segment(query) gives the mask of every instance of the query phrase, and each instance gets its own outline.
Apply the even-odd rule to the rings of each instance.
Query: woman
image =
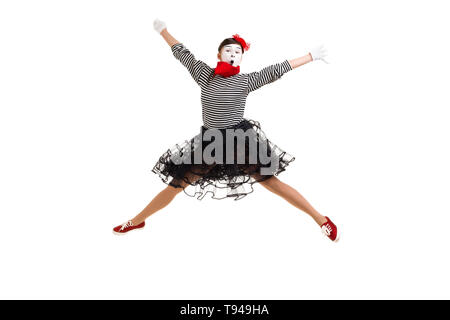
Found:
[[[283,198],[294,206],[310,215],[321,228],[322,232],[334,242],[338,242],[339,234],[336,225],[327,217],[320,214],[295,189],[276,178],[295,158],[280,148],[266,137],[258,121],[243,118],[246,99],[248,94],[280,78],[285,73],[314,60],[325,60],[326,50],[321,46],[315,48],[307,55],[268,66],[260,71],[247,74],[240,73],[240,65],[244,52],[250,48],[250,44],[236,34],[231,38],[227,38],[219,45],[217,57],[219,61],[214,69],[195,57],[187,48],[169,33],[164,22],[156,19],[153,26],[171,48],[174,55],[188,70],[201,89],[203,124],[199,134],[169,149],[159,158],[152,171],[160,177],[167,185],[137,216],[113,229],[114,234],[121,235],[133,230],[141,230],[145,225],[145,220],[152,214],[168,205],[174,197],[182,191],[201,200],[209,191],[214,199],[233,198],[238,201],[253,191],[253,184],[258,182],[270,191]]]

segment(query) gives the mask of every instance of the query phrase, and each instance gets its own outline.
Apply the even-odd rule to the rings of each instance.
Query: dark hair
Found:
[[[224,40],[223,40],[219,46],[218,48],[218,52],[220,52],[223,46],[230,44],[236,44],[240,46],[242,51],[242,55],[244,52],[244,50],[241,43],[235,39],[233,38],[228,38]]]

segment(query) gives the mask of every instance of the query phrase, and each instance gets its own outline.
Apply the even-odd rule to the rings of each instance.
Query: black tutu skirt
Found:
[[[156,174],[168,185],[177,188],[182,188],[185,194],[201,200],[207,193],[211,193],[211,198],[216,199],[233,198],[238,201],[253,191],[253,184],[266,180],[286,170],[286,167],[296,158],[283,150],[267,138],[258,121],[244,118],[239,124],[225,129],[215,129],[214,134],[222,134],[222,140],[216,140],[215,136],[205,140],[206,127],[202,126],[199,134],[190,139],[177,144],[162,154],[151,171]],[[247,134],[239,142],[239,138],[226,139],[226,132],[239,132],[235,129],[240,129]],[[217,148],[213,148],[213,144],[224,147],[220,153]],[[202,156],[208,154],[213,156],[212,160]]]

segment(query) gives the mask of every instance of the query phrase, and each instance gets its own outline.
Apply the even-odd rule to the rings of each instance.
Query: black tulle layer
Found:
[[[212,193],[211,198],[216,199],[233,198],[238,201],[253,191],[253,184],[266,180],[286,170],[289,163],[295,160],[293,156],[284,151],[266,137],[259,122],[251,119],[245,119],[238,124],[229,128],[234,129],[253,130],[254,136],[258,143],[264,143],[267,147],[265,155],[276,157],[278,164],[274,168],[257,157],[257,162],[249,161],[249,140],[245,140],[245,163],[240,163],[234,158],[234,163],[226,163],[225,151],[223,157],[223,163],[215,163],[209,164],[204,161],[198,164],[194,163],[193,152],[199,148],[203,150],[210,142],[199,138],[201,134],[177,144],[162,154],[153,168],[152,172],[159,175],[163,182],[173,187],[182,188],[185,194],[200,200],[208,193]],[[179,163],[172,160],[174,156],[180,158],[190,157],[192,163]],[[202,127],[202,137],[206,128]],[[267,171],[261,174],[262,167]],[[226,145],[225,138],[223,144],[225,150]],[[236,146],[233,153],[237,154]],[[220,130],[224,132],[225,128]]]

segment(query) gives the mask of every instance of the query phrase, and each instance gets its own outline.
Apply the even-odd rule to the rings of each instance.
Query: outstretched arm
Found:
[[[174,38],[168,31],[165,22],[162,21],[158,19],[155,19],[153,24],[154,28],[164,39],[170,47],[171,47],[176,44],[180,42]]]
[[[310,53],[301,57],[290,60],[289,61],[290,64],[293,69],[297,67],[301,66],[307,63],[317,60],[321,60],[327,63],[328,63],[325,59],[327,52],[323,45],[321,45],[311,49]]]
[[[157,19],[156,19],[154,23],[154,27],[157,32],[159,32],[164,39],[171,48],[173,54],[188,70],[194,80],[201,86],[206,83],[206,79],[209,74],[213,71],[207,64],[200,60],[196,59],[194,55],[184,46],[184,44],[175,39],[167,30],[165,23]]]
[[[309,53],[308,54],[291,60],[289,60],[290,66],[291,64],[292,69],[299,67],[305,64],[314,61]]]
[[[174,46],[176,44],[181,43],[173,37],[167,30],[168,29],[164,29],[161,33],[161,35],[170,47]]]
[[[289,61],[285,59],[283,62],[274,64],[266,67],[259,71],[247,74],[247,92],[249,93],[258,89],[281,78],[283,74],[293,69]]]
[[[311,51],[306,55],[290,60],[286,60],[280,63],[275,64],[267,67],[257,72],[253,72],[248,74],[248,79],[247,92],[249,93],[258,89],[265,85],[273,82],[281,78],[283,74],[295,68],[303,65],[312,61],[321,60],[328,63],[325,59],[327,52],[323,45],[321,45],[311,49]]]

